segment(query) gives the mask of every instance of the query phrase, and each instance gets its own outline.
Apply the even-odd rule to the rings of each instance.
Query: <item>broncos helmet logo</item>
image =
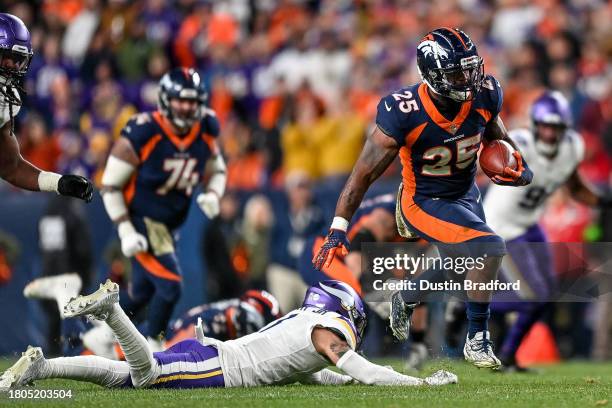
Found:
[[[442,58],[448,58],[449,56],[447,51],[438,43],[431,40],[427,40],[420,43],[417,48],[419,50],[423,53],[425,57],[429,57],[429,55],[433,55],[434,59],[438,61]]]

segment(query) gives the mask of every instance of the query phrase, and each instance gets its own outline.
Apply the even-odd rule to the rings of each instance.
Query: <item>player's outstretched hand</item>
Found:
[[[64,175],[59,179],[58,186],[58,194],[78,198],[87,202],[91,202],[94,189],[91,181],[84,177],[76,175]]]
[[[511,186],[524,186],[530,184],[533,178],[533,172],[529,168],[527,164],[523,159],[521,155],[518,151],[514,151],[512,155],[516,158],[517,164],[517,169],[515,170],[507,166],[504,170],[504,177],[498,176],[494,176],[491,180],[498,185]]]
[[[213,219],[219,214],[220,210],[220,203],[219,196],[214,192],[210,191],[208,192],[199,194],[196,200],[198,205],[203,212],[209,219]]]
[[[326,268],[330,266],[333,260],[337,250],[340,250],[342,256],[346,256],[348,254],[349,244],[345,231],[337,229],[330,229],[330,230],[324,242],[318,252],[313,258],[312,262],[315,269],[320,270],[324,267]]]

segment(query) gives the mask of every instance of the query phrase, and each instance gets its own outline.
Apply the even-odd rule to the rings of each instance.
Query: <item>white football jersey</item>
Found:
[[[5,97],[0,93],[0,127],[3,127],[6,123],[10,121],[11,117],[10,115],[11,111],[9,104],[5,101]],[[12,105],[12,114],[14,118],[17,115],[21,107],[17,105]],[[17,98],[20,99],[19,94],[17,90],[13,88],[13,91]]]
[[[545,207],[546,200],[554,191],[565,183],[583,159],[584,153],[584,143],[580,135],[572,130],[568,130],[560,142],[557,155],[552,160],[539,153],[536,148],[535,138],[532,132],[526,129],[518,129],[509,132],[509,135],[516,143],[534,175],[531,184],[522,187],[502,186],[491,184],[488,190],[483,204],[487,223],[496,233],[506,240],[511,240],[523,234],[530,227],[537,223]]]
[[[330,365],[329,361],[316,351],[311,338],[314,327],[324,327],[332,329],[347,341],[351,348],[356,349],[356,333],[354,327],[347,319],[336,313],[313,308],[300,308],[269,324],[259,331],[235,340],[223,342],[212,342],[218,350],[226,387],[255,386],[269,384],[284,384],[297,382],[313,373],[317,372]]]

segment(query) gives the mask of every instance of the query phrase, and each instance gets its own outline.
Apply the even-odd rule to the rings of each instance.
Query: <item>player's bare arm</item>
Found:
[[[369,385],[407,385],[411,386],[424,385],[442,385],[457,382],[457,378],[454,374],[443,371],[439,371],[427,378],[423,379],[409,376],[396,372],[392,368],[380,366],[369,361],[365,358],[354,351],[345,340],[329,329],[321,327],[315,327],[312,333],[312,339],[314,347],[318,352],[348,375],[361,383]]]
[[[344,188],[339,198],[336,208],[335,215],[349,220],[357,209],[370,185],[385,171],[397,156],[399,149],[397,142],[383,133],[377,126],[367,139],[362,151]]]
[[[0,128],[0,177],[16,187],[32,191],[44,191],[55,192],[59,194],[79,198],[87,202],[91,201],[93,194],[93,186],[90,181],[83,177],[75,175],[62,175],[52,172],[42,171],[30,163],[21,156],[18,142],[13,133],[11,122],[8,122]]]
[[[347,342],[339,337],[336,333],[326,328],[320,327],[314,327],[312,334],[312,341],[316,351],[335,365],[342,356],[351,349]]]
[[[40,189],[38,182],[38,178],[41,170],[32,165],[21,156],[18,142],[12,132],[11,127],[11,123],[7,122],[0,130],[0,177],[17,187],[32,191],[39,191]]]
[[[336,206],[335,217],[326,240],[313,260],[315,268],[320,269],[330,265],[337,249],[341,249],[343,255],[348,255],[348,241],[345,236],[348,224],[361,202],[370,185],[384,172],[398,155],[399,147],[394,139],[384,134],[381,129],[377,127],[368,137],[350,176],[345,185]]]

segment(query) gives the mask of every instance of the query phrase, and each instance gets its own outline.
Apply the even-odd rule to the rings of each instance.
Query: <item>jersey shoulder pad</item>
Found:
[[[201,122],[202,129],[202,133],[204,133],[214,137],[218,137],[220,132],[220,125],[217,117],[215,111],[209,108],[205,107],[202,109],[204,110],[203,115]]]
[[[495,118],[500,113],[503,102],[503,91],[501,85],[497,79],[491,75],[486,75],[483,82],[479,95],[480,102],[482,105],[481,107],[491,112],[491,118]]]
[[[405,136],[415,125],[416,114],[419,109],[419,105],[417,101],[418,95],[418,85],[412,85],[412,86],[400,89],[385,96],[381,99],[377,107],[376,123],[382,132],[396,140],[401,147],[405,144]]]
[[[157,126],[150,112],[134,114],[128,121],[121,131],[121,136],[127,138],[131,143],[133,148],[138,152],[144,144],[156,134],[160,133],[161,131]]]
[[[317,325],[325,328],[330,329],[343,338],[344,338],[352,349],[356,349],[357,339],[357,332],[353,324],[346,318],[337,313],[331,312],[327,312],[326,314],[321,316]]]
[[[579,165],[583,161],[585,153],[585,144],[581,134],[573,130],[568,130],[567,137],[570,143],[577,162],[576,165]]]

